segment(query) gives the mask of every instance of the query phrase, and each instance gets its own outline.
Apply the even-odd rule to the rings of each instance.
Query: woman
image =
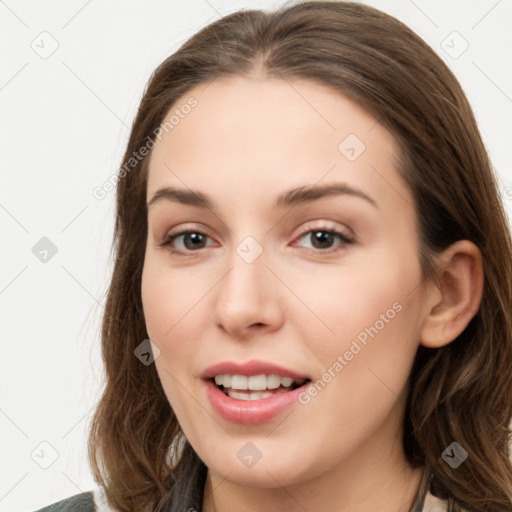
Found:
[[[491,166],[465,95],[450,70],[418,36],[392,17],[358,3],[304,2],[269,13],[244,10],[219,20],[199,32],[157,68],[149,82],[134,123],[118,181],[115,238],[116,260],[103,323],[102,344],[108,382],[92,423],[89,459],[102,492],[81,494],[44,510],[153,510],[221,512],[236,510],[432,511],[511,511],[512,477],[508,441],[512,404],[512,251],[510,237]]]

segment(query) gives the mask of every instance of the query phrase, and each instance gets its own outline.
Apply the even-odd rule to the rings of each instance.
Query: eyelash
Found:
[[[325,227],[317,227],[312,229],[310,228],[302,232],[297,238],[299,240],[309,233],[321,232],[331,234],[338,238],[342,242],[337,246],[333,247],[324,250],[320,249],[313,249],[307,248],[307,250],[319,254],[329,254],[341,250],[344,246],[354,244],[355,240],[353,237],[341,232],[337,230]],[[182,251],[178,249],[172,248],[171,244],[180,236],[190,234],[200,234],[209,238],[208,236],[200,231],[192,230],[186,230],[167,236],[163,241],[157,245],[161,247],[169,247],[170,252],[174,255],[182,257],[192,256],[194,252],[199,252],[201,248],[197,250]]]

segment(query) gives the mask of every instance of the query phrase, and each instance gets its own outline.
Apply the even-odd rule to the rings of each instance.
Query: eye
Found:
[[[306,244],[305,248],[315,252],[330,253],[342,249],[344,246],[355,243],[353,237],[334,229],[317,227],[319,228],[306,230],[299,236],[298,240],[310,241],[309,248]],[[210,246],[215,245],[215,242],[210,237],[203,233],[198,231],[182,231],[178,233],[167,235],[163,242],[158,244],[161,247],[168,247],[171,253],[180,256],[186,256]]]
[[[207,244],[208,239],[213,242],[212,239],[203,233],[196,231],[182,231],[182,232],[167,236],[163,242],[157,245],[164,247],[168,247],[172,253],[179,255],[186,255],[208,246],[214,245],[214,243]]]
[[[331,229],[318,228],[314,229],[311,229],[303,233],[298,240],[305,240],[310,242],[310,246],[305,248],[314,250],[316,252],[332,252],[338,250],[349,244],[354,243],[354,239],[350,236],[339,231]],[[338,245],[334,245],[336,241],[338,241]]]

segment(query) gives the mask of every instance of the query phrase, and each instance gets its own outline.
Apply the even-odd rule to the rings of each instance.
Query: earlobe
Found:
[[[467,240],[461,240],[454,243],[439,256],[438,266],[439,270],[437,286],[432,287],[427,296],[427,310],[421,333],[421,345],[431,348],[439,348],[451,342],[461,334],[478,310],[482,297],[484,282],[482,256],[478,247],[473,243]]]

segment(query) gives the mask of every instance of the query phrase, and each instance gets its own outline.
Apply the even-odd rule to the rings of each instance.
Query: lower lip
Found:
[[[274,418],[280,413],[298,401],[298,396],[306,385],[301,386],[293,390],[286,392],[276,393],[272,396],[264,399],[246,401],[234,399],[224,394],[211,380],[205,381],[207,395],[215,411],[223,418],[231,422],[243,425],[254,425],[264,423]]]

